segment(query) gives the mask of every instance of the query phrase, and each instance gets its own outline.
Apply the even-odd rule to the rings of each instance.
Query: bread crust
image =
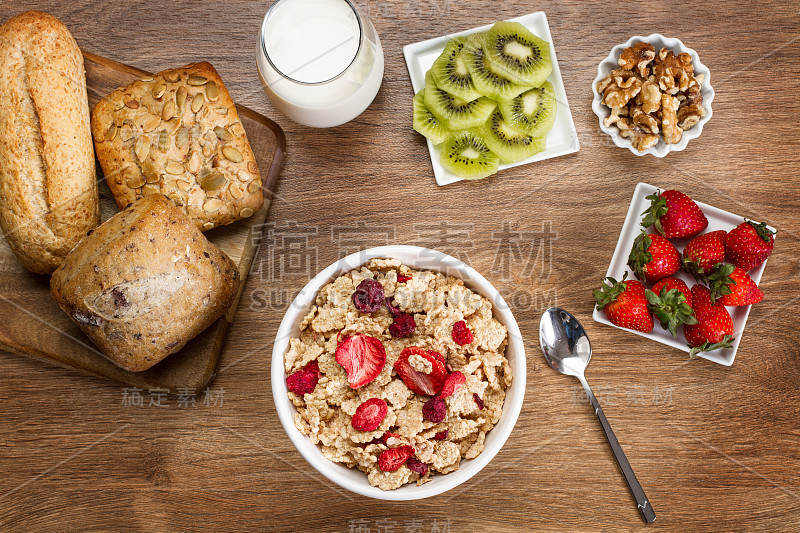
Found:
[[[63,262],[64,258],[86,233],[99,224],[99,204],[83,57],[72,35],[59,20],[44,12],[30,11],[13,17],[0,26],[0,153],[0,226],[13,252],[25,267],[38,274],[49,274]]]
[[[138,372],[148,369],[169,355],[176,352],[225,313],[238,291],[239,271],[231,259],[200,232],[184,212],[163,195],[156,194],[138,200],[100,226],[78,244],[51,277],[51,291],[56,302],[110,360],[129,371]]]
[[[150,194],[164,194],[184,210],[203,232],[251,216],[263,206],[262,184],[254,156],[234,103],[214,67],[209,62],[198,62],[179,68],[166,70],[117,89],[99,102],[92,111],[92,128],[98,159],[113,195],[120,208],[137,199]]]

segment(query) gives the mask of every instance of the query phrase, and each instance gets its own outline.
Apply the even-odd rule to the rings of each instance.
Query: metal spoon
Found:
[[[584,372],[589,362],[592,352],[589,338],[578,320],[569,313],[554,306],[543,313],[540,322],[540,343],[546,360],[554,369],[563,374],[574,376],[579,379],[592,406],[600,422],[620,468],[645,522],[652,523],[656,518],[655,512],[637,479],[597,400],[591,390],[584,376]]]

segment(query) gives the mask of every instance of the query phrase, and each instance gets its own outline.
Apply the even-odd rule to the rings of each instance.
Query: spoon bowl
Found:
[[[567,312],[558,308],[552,308],[543,314],[540,321],[540,343],[546,360],[555,370],[563,374],[575,376],[582,375],[590,360],[592,352],[591,344],[583,327],[577,319]]]

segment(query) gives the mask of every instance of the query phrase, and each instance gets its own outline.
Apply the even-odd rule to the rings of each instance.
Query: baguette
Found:
[[[12,251],[26,268],[38,274],[49,274],[61,264],[68,253],[99,221],[99,204],[83,57],[72,35],[60,21],[45,12],[29,11],[13,17],[0,26],[0,225]]]

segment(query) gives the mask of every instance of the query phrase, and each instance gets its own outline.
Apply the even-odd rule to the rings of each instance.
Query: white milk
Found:
[[[299,123],[315,127],[331,127],[351,121],[367,108],[377,93],[381,84],[384,68],[383,51],[377,34],[368,18],[357,14],[346,0],[278,0],[269,10],[262,25],[257,56],[257,61],[261,82],[273,105],[286,116]]]

